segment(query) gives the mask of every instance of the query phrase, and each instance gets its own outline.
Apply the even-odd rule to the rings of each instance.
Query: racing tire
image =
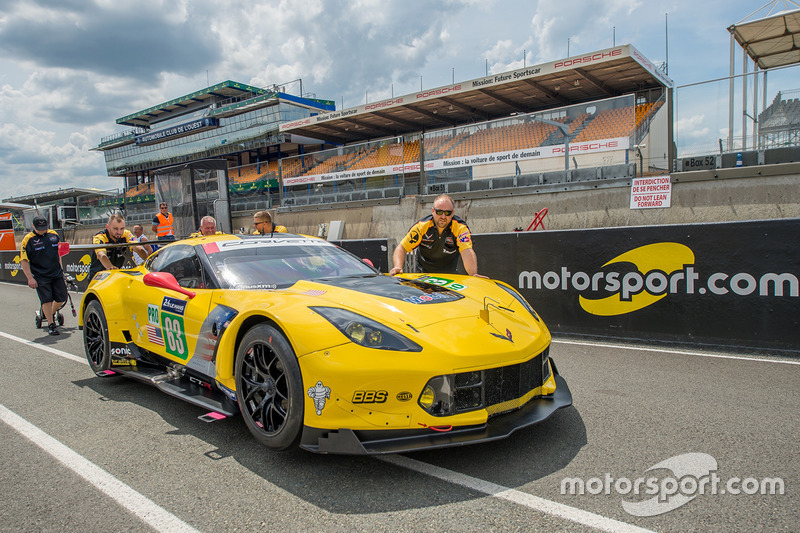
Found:
[[[109,369],[111,364],[110,347],[108,335],[107,321],[102,306],[99,301],[95,300],[88,304],[84,314],[83,336],[84,350],[91,368],[96,374]]]
[[[273,450],[287,450],[295,448],[299,444],[302,433],[304,413],[304,394],[302,377],[298,361],[289,342],[279,330],[267,324],[259,324],[250,329],[244,336],[237,352],[235,366],[236,396],[240,410],[246,425],[257,441]]]

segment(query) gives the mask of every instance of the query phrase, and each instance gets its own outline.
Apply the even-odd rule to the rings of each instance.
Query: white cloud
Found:
[[[676,123],[676,130],[679,137],[685,137],[689,139],[700,139],[708,136],[710,132],[710,128],[705,123],[706,117],[702,114],[701,114],[679,119]]]
[[[670,75],[683,83],[727,75],[728,34],[724,29],[753,10],[746,0],[695,2],[676,0],[655,9],[640,0],[576,0],[568,5],[541,1],[431,0],[273,0],[269,1],[229,0],[222,4],[208,0],[93,0],[5,0],[0,6],[0,197],[6,197],[74,186],[119,186],[121,179],[106,177],[102,154],[88,151],[104,137],[122,129],[114,119],[229,78],[262,87],[303,79],[303,90],[348,107],[362,103],[367,92],[370,100],[418,91],[421,77],[426,88],[484,76],[487,59],[492,73],[523,66],[556,60],[566,54],[568,37],[572,55],[611,46],[614,26],[617,44],[630,42],[654,62],[664,58],[664,11],[670,11]],[[698,121],[699,112],[682,101],[677,125],[680,138],[701,137],[723,125],[702,107],[706,119]],[[780,86],[770,78],[770,90],[794,89],[798,86]]]

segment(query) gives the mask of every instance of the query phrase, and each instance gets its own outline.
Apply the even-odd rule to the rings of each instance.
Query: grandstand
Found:
[[[453,183],[444,188],[466,190],[517,186],[521,183],[566,182],[585,179],[633,176],[639,161],[632,156],[635,147],[650,145],[652,153],[668,154],[671,123],[670,95],[673,83],[629,44],[583,56],[530,67],[346,109],[334,111],[282,124],[279,131],[342,144],[330,150],[321,145],[312,153],[286,157],[281,178],[283,207],[305,204],[300,198],[307,195],[309,204],[332,201],[351,201],[362,198],[339,190],[336,181],[357,182],[358,189],[385,188],[376,198],[386,198],[386,193],[404,195],[422,194],[443,190],[439,183]],[[637,172],[668,172],[670,157],[648,157],[648,167]],[[649,139],[653,120],[660,112],[668,117],[658,122],[663,131]],[[454,182],[467,182],[463,187]]]
[[[759,146],[766,148],[774,148],[800,145],[800,98],[783,99],[783,93],[778,92],[772,104],[759,115],[758,120]]]
[[[631,175],[630,151],[648,132],[637,132],[637,126],[660,112],[670,113],[668,95],[673,83],[630,44],[588,54],[336,111],[333,102],[302,94],[302,81],[261,89],[229,80],[116,119],[118,124],[133,128],[105,138],[95,149],[105,155],[109,176],[124,176],[126,192],[119,197],[131,214],[146,209],[162,195],[153,180],[162,169],[212,158],[227,160],[227,182],[232,212],[251,210],[253,205],[286,207],[354,199],[379,199],[425,193],[430,186],[440,182],[492,179],[562,170],[560,180],[569,181],[585,167],[609,166]],[[556,124],[568,125],[569,141],[576,145],[572,169],[565,168],[563,149],[566,139]],[[617,143],[616,151],[596,148],[610,139]],[[664,170],[670,158],[657,163],[649,162]],[[467,159],[486,160],[484,164],[471,164]]]
[[[223,161],[227,170],[224,183],[211,187],[204,177],[198,189],[209,209],[220,197],[228,202],[231,214],[249,214],[256,209],[273,208],[289,211],[355,202],[362,206],[396,202],[402,197],[446,192],[459,194],[563,184],[566,191],[575,183],[613,184],[637,175],[666,173],[683,163],[677,160],[673,140],[672,80],[629,43],[582,55],[338,110],[333,102],[302,94],[302,82],[263,88],[227,81],[120,118],[116,123],[134,128],[103,139],[96,149],[104,153],[110,176],[125,176],[126,192],[119,197],[133,216],[149,216],[157,199],[171,197],[170,204],[184,200],[173,191],[162,191],[154,179],[168,168],[180,169],[209,160]],[[777,145],[785,138],[796,147],[795,101],[779,99],[759,118],[765,140]],[[730,161],[722,157],[720,167]]]

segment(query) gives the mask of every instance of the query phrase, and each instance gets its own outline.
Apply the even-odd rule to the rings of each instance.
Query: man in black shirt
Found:
[[[402,273],[406,254],[417,248],[416,271],[430,273],[450,273],[455,274],[459,256],[468,275],[486,278],[478,273],[477,257],[473,249],[470,229],[463,220],[454,215],[454,201],[447,195],[440,195],[434,201],[431,214],[415,223],[393,252],[393,267],[389,272],[390,276]]]
[[[36,289],[40,300],[42,311],[49,325],[49,335],[55,335],[59,334],[53,314],[60,309],[66,301],[67,293],[58,247],[60,240],[58,234],[53,230],[48,228],[48,222],[46,218],[38,216],[33,219],[33,231],[27,234],[23,239],[21,244],[20,257],[22,268],[28,280],[28,287]]]

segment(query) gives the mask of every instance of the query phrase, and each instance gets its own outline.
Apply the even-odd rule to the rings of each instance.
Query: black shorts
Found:
[[[48,303],[53,301],[62,303],[66,301],[67,297],[67,291],[66,284],[63,277],[59,277],[57,278],[35,278],[37,282],[37,293],[42,304]]]

